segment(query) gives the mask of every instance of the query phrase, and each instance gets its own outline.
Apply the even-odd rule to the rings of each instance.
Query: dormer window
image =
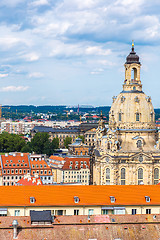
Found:
[[[74,196],[74,201],[75,203],[79,203],[80,199],[78,198],[80,197]]]
[[[35,203],[35,197],[30,197],[30,203],[33,203],[31,204]]]
[[[150,202],[150,197],[149,196],[145,196],[145,198],[146,202]]]
[[[115,203],[115,197],[114,196],[110,196],[111,203]]]

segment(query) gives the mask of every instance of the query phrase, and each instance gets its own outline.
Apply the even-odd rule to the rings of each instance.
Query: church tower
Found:
[[[124,65],[125,69],[125,78],[123,84],[123,89],[117,97],[113,97],[113,102],[109,114],[109,130],[102,132],[106,134],[100,134],[99,129],[97,130],[97,134],[99,134],[99,138],[97,137],[96,151],[97,155],[95,158],[95,163],[93,173],[94,173],[93,180],[94,184],[155,184],[159,179],[159,170],[160,152],[158,148],[159,144],[157,144],[158,137],[155,125],[155,115],[153,106],[150,97],[145,94],[142,89],[142,84],[140,75],[141,65],[139,58],[134,49],[134,44],[133,42],[131,51],[127,57]],[[158,176],[154,171],[158,172]]]

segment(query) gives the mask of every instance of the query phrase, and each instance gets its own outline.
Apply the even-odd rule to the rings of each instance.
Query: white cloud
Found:
[[[37,1],[33,1],[31,4],[31,6],[37,6],[48,5],[49,4],[48,0],[35,0]]]
[[[26,54],[21,57],[23,58],[27,61],[31,62],[36,61],[40,58],[39,54],[35,52],[31,52],[31,53]]]
[[[40,72],[33,72],[29,74],[29,78],[40,78],[44,76],[45,75]]]
[[[89,46],[91,47],[87,47],[86,50],[86,54],[89,55],[103,55],[101,56],[105,55],[104,56],[111,54],[111,49],[102,49],[101,47],[97,46]]]
[[[18,92],[16,91],[20,92],[18,91],[24,91],[28,90],[29,86],[8,86],[6,87],[1,87],[0,90],[2,92]]]
[[[0,78],[3,78],[8,76],[8,74],[0,74]]]

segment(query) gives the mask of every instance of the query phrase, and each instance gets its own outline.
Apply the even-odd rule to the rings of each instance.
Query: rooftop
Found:
[[[86,186],[53,186],[41,185],[39,186],[0,186],[0,191],[4,193],[0,195],[0,206],[36,206],[77,206],[81,206],[85,205],[92,206],[103,205],[111,206],[142,205],[160,205],[160,185],[124,185]],[[115,196],[115,202],[111,204],[110,196]],[[35,197],[35,203],[30,203],[30,197]],[[73,202],[76,195],[79,199],[78,203]],[[146,196],[150,196],[150,201],[146,203]]]

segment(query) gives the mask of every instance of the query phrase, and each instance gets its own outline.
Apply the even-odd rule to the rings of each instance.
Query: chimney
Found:
[[[13,239],[17,239],[17,233],[18,221],[17,220],[13,220],[12,224],[13,228],[13,232],[14,230],[13,235]]]

